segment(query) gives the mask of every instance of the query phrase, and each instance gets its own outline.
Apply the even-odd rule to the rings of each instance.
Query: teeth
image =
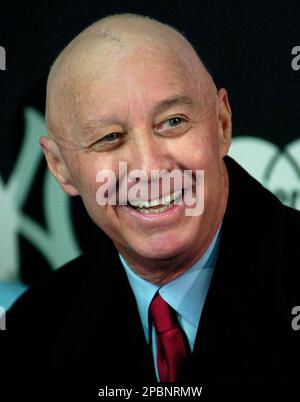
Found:
[[[170,205],[165,205],[167,206],[162,206],[161,208],[151,209],[140,208],[138,209],[140,213],[147,214],[157,214],[165,211],[171,207]]]
[[[183,190],[179,190],[174,192],[173,193],[163,197],[161,199],[157,199],[149,202],[147,201],[140,201],[142,200],[134,201],[130,201],[130,204],[135,207],[140,208],[147,208],[160,205],[164,205],[168,206],[173,201],[177,202],[176,201],[181,197],[182,191]],[[156,210],[158,214],[162,208],[158,208]]]

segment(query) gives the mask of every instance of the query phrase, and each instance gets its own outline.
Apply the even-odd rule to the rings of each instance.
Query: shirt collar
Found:
[[[214,268],[217,256],[221,224],[213,240],[204,254],[192,267],[170,282],[162,286],[156,285],[142,278],[131,269],[120,253],[119,256],[124,267],[131,287],[134,293],[147,341],[149,328],[148,321],[148,312],[150,304],[155,294],[158,290],[163,299],[180,315],[197,329],[202,308],[198,307],[204,303],[203,297],[207,292],[207,282]]]

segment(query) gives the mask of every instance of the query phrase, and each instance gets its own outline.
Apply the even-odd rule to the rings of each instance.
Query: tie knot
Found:
[[[158,334],[161,334],[178,327],[178,324],[175,310],[170,307],[160,295],[158,292],[153,299],[150,306],[150,313],[155,329]]]

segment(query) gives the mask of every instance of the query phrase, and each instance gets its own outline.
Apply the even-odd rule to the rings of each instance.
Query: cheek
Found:
[[[219,152],[218,133],[218,127],[216,122],[211,122],[202,127],[190,132],[190,136],[181,142],[179,149],[180,149],[180,153],[177,154],[180,161],[181,168],[193,170],[204,170],[204,197],[205,209],[212,208],[215,204],[215,200],[219,197],[219,193],[222,188],[222,159]]]
[[[77,181],[80,193],[82,195],[87,192],[89,193],[95,188],[96,188],[97,183],[96,181],[97,171],[94,167],[89,165],[83,166],[82,165],[77,167],[76,170],[76,181]]]
[[[86,206],[92,207],[93,205],[97,206],[96,201],[96,194],[99,184],[96,179],[97,179],[97,175],[100,170],[103,169],[98,160],[100,158],[94,158],[88,155],[86,156],[78,155],[77,159],[72,163],[72,176],[75,182],[80,195],[82,198]]]
[[[114,206],[106,206],[100,205],[97,201],[97,192],[103,183],[103,181],[97,181],[97,177],[98,173],[104,170],[108,170],[113,173],[114,176],[112,182],[112,186],[115,182],[114,177],[117,179],[118,175],[118,169],[116,169],[117,164],[115,160],[111,160],[107,158],[104,158],[103,154],[90,154],[85,157],[79,158],[74,169],[80,195],[87,211],[92,220],[100,227],[104,230],[108,230],[112,226],[115,219]]]
[[[203,127],[196,128],[185,136],[181,138],[176,147],[176,156],[182,167],[193,170],[200,169],[210,169],[219,164],[220,155],[219,154],[219,148],[217,130],[217,124],[209,124]]]

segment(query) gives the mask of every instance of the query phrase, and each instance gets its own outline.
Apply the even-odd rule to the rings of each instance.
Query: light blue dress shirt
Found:
[[[176,311],[178,320],[187,337],[191,351],[193,351],[197,330],[206,297],[210,284],[218,253],[220,238],[220,226],[212,242],[202,257],[188,270],[167,284],[160,286],[147,281],[136,274],[129,266],[121,254],[119,256],[124,267],[131,287],[134,293],[142,323],[147,343],[151,342],[154,362],[157,379],[159,380],[156,359],[156,337],[154,325],[149,329],[148,313],[150,304],[157,291],[166,302]]]

